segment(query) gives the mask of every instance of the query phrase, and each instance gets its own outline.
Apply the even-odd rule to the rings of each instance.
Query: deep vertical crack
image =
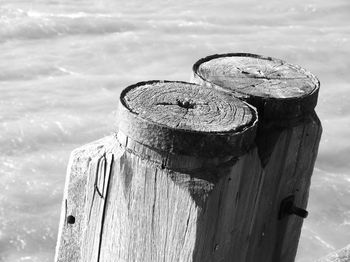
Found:
[[[111,155],[111,160],[109,168],[109,172],[106,183],[107,183],[106,187],[106,191],[103,206],[102,215],[99,240],[98,252],[97,261],[98,262],[100,261],[101,249],[102,244],[102,240],[104,225],[105,218],[106,214],[107,206],[107,202],[109,194],[110,186],[110,178],[112,173],[114,162],[114,154]],[[107,166],[108,165],[105,165],[105,170]],[[105,155],[104,156],[105,158]],[[105,171],[106,173],[106,170]]]

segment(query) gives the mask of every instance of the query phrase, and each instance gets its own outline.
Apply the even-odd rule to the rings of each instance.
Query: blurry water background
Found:
[[[305,220],[297,258],[298,262],[310,261],[348,244],[350,240],[350,65],[350,0],[319,0],[261,1],[253,0],[239,1],[179,0],[175,1],[141,0],[118,1],[114,0],[0,0],[0,258],[0,262],[29,261],[53,261],[66,168],[69,155],[74,148],[112,133],[117,127],[117,99],[122,88],[139,81],[152,79],[189,80],[192,64],[200,58],[214,53],[237,52],[250,52],[277,57],[302,66],[316,74],[322,81],[317,111],[324,128],[319,154],[313,177],[309,205],[310,217]]]

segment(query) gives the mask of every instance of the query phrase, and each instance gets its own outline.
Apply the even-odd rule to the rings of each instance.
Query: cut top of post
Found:
[[[124,89],[120,96],[119,119],[119,128],[125,135],[142,144],[157,150],[187,155],[199,155],[204,156],[240,154],[249,149],[254,141],[257,118],[255,109],[246,103],[226,93],[189,83],[176,81],[149,81],[135,84]]]
[[[319,81],[315,76],[306,70],[298,66],[290,64],[278,59],[251,54],[243,53],[231,53],[227,54],[212,55],[199,60],[194,64],[193,68],[194,78],[197,83],[216,86],[233,93],[237,96],[247,101],[258,108],[259,116],[266,118],[289,118],[299,116],[306,112],[312,111],[316,105],[319,87]]]

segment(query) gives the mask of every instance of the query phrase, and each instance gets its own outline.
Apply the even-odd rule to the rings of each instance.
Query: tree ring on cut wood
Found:
[[[290,64],[278,59],[253,54],[243,53],[229,53],[212,55],[199,60],[193,65],[193,80],[197,83],[216,88],[220,88],[230,92],[258,108],[259,117],[266,119],[285,119],[297,117],[312,111],[316,105],[320,84],[317,78],[312,74],[306,70],[298,66]]]
[[[256,132],[257,114],[253,107],[229,94],[209,88],[204,88],[198,85],[179,81],[155,81],[141,82],[128,87],[122,91],[120,98],[119,115],[119,130],[127,136],[140,143],[153,149],[169,153],[213,157],[211,156],[233,155],[238,156],[250,149],[254,141]]]

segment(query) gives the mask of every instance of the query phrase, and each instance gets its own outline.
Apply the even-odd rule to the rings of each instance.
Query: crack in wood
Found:
[[[92,210],[95,196],[96,190],[96,179],[98,175],[99,166],[100,164],[100,159],[102,158],[99,158],[97,162],[97,165],[95,173],[95,178],[94,187],[93,194],[89,210],[88,222],[90,222]]]
[[[154,189],[154,195],[152,207],[151,225],[151,233],[153,238],[155,238],[155,221],[159,221],[156,219],[155,218],[155,207],[157,200],[157,179],[158,169],[155,169],[154,174],[154,186],[153,191]],[[154,255],[153,248],[153,244],[151,247],[151,258],[153,262],[155,260],[152,257],[153,253]]]
[[[100,262],[101,251],[103,234],[105,217],[106,217],[107,203],[110,187],[110,176],[111,178],[114,162],[114,154],[111,154],[111,158],[110,162],[108,175],[105,181],[104,180],[104,184],[106,184],[105,199],[103,206],[100,230],[99,242],[98,249],[97,262]],[[105,165],[104,174],[108,173],[107,172],[107,164]],[[106,159],[105,157],[105,153],[104,156],[105,160]]]
[[[67,203],[67,199],[65,199],[65,211],[64,218],[65,216],[64,225],[65,223],[67,227],[68,226],[67,217],[68,212],[67,208],[68,210]]]
[[[157,161],[156,159],[151,159],[151,155],[147,155],[139,152],[130,148],[126,147],[120,143],[119,142],[119,146],[125,150],[125,151],[138,157],[142,160],[147,162],[161,169],[165,169],[170,170],[175,172],[179,172],[193,175],[200,174],[204,172],[210,172],[219,169],[223,169],[232,167],[239,159],[239,157],[233,156],[229,159],[223,162],[217,163],[219,164],[208,165],[198,168],[179,168],[168,166],[167,164],[171,155],[170,153],[166,153],[165,157],[163,157],[161,161]],[[147,146],[140,144],[141,145],[147,148]]]

